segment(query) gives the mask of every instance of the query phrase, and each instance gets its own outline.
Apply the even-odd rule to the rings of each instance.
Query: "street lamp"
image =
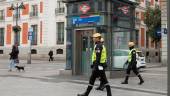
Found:
[[[25,9],[25,7],[23,3],[23,1],[19,6],[18,2],[15,7],[14,4],[12,4],[9,10],[15,10],[16,11],[14,15],[14,17],[16,20],[16,24],[17,25],[13,26],[13,30],[15,34],[14,36],[15,36],[14,40],[14,44],[19,44],[18,35],[17,35],[21,30],[21,28],[18,24],[18,20],[20,16],[20,9]]]

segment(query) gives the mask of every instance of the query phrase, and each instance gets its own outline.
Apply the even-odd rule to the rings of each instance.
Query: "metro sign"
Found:
[[[83,14],[88,13],[86,12],[90,10],[90,6],[86,3],[82,3],[84,4],[80,5],[80,10],[81,10]]]
[[[122,11],[125,15],[127,15],[129,11],[129,7],[127,6],[124,6],[117,8]]]

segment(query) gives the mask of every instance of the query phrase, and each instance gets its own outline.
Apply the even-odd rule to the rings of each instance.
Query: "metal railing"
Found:
[[[5,20],[5,16],[0,16],[0,21],[3,20]]]
[[[141,19],[137,17],[135,19],[135,23],[138,24],[142,23],[141,22]]]
[[[30,17],[38,17],[38,11],[34,11],[36,12],[30,12]]]
[[[57,8],[55,9],[55,13],[56,15],[60,14],[64,14],[65,12],[65,8],[64,7],[62,8]]]

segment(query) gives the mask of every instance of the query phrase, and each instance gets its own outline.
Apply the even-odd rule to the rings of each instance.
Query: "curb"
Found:
[[[112,86],[110,83],[111,88],[119,89],[131,91],[135,91],[142,92],[155,94],[166,95],[167,96],[167,92],[163,91],[153,90],[148,89],[136,88],[124,87],[112,84]],[[80,84],[88,85],[88,81],[77,80],[73,80],[69,82]],[[99,84],[95,84],[94,86],[99,86]]]

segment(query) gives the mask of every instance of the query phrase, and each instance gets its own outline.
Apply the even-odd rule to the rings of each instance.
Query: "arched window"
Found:
[[[63,54],[63,49],[57,49],[56,52],[56,54]]]
[[[37,50],[36,49],[32,49],[31,52],[31,54],[37,54]]]
[[[0,54],[3,54],[3,50],[0,50]]]

